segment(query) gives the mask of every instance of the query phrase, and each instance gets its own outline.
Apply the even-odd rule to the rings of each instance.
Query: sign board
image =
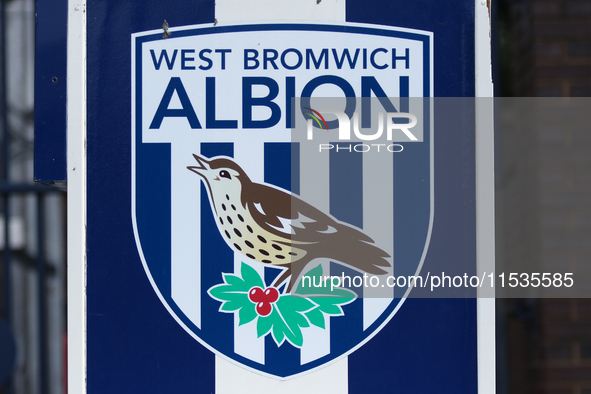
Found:
[[[318,392],[417,391],[492,392],[494,385],[485,387],[483,361],[495,365],[479,342],[488,335],[479,316],[492,316],[477,298],[413,298],[414,286],[395,278],[425,277],[454,261],[469,274],[478,274],[479,235],[476,174],[478,167],[475,104],[438,102],[436,97],[473,97],[478,94],[475,9],[482,14],[486,6],[457,0],[457,8],[432,2],[426,10],[378,0],[370,7],[362,1],[250,4],[221,0],[166,4],[151,1],[129,6],[115,1],[87,4],[70,3],[70,49],[68,68],[68,175],[70,222],[69,360],[82,361],[68,371],[72,392],[257,392],[314,390]],[[86,258],[86,273],[72,263]]]

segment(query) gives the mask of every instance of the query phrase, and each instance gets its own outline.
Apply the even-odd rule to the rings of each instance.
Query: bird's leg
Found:
[[[273,287],[274,287],[278,288],[291,274],[291,266],[289,266],[280,276],[275,279],[271,285]],[[290,291],[291,283],[290,284],[287,291],[288,292]]]
[[[292,287],[295,285],[297,290],[298,281],[300,276],[302,272],[305,267],[305,264],[298,264],[294,266],[293,263],[290,267],[291,275],[290,282],[287,288],[288,293],[292,291]]]
[[[277,288],[291,275],[288,285],[284,293],[290,293],[294,284],[297,285],[297,281],[305,265],[299,265],[293,266],[292,263],[283,274],[273,281],[272,286]]]

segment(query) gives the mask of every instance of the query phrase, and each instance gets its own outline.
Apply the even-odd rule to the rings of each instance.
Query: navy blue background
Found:
[[[66,48],[67,24],[67,2],[62,0],[44,0],[36,3],[35,73],[35,121],[34,178],[36,182],[51,184],[57,180],[61,181],[66,180],[66,65],[67,52]]]
[[[349,393],[354,394],[372,392],[422,393],[477,393],[476,304],[476,299],[420,299],[412,298],[407,300],[389,324],[368,343],[349,357]],[[457,0],[453,1],[416,0],[411,2],[383,1],[347,0],[347,21],[388,25],[434,31],[434,97],[474,97],[474,2]],[[430,247],[422,272],[441,272],[441,256],[450,261],[475,262],[474,217],[474,155],[473,114],[455,118],[459,127],[454,130],[452,119],[446,119],[447,126],[443,126],[440,121],[450,109],[435,106],[435,217]]]
[[[88,39],[88,266],[87,274],[88,336],[88,393],[214,393],[214,355],[189,336],[165,309],[152,288],[145,273],[138,255],[131,222],[131,33],[161,28],[164,19],[172,26],[212,23],[214,18],[214,2],[194,0],[168,2],[156,1],[116,1],[89,1],[87,5]],[[154,165],[155,179],[160,168]],[[153,184],[156,190],[163,185]]]
[[[152,289],[137,253],[131,222],[131,89],[131,33],[160,28],[165,18],[171,27],[214,22],[214,2],[189,0],[169,2],[105,0],[88,2],[88,308],[88,393],[214,393],[214,356],[186,333],[165,309]],[[408,393],[437,392],[476,393],[476,301],[472,299],[408,299],[392,320],[376,337],[349,357],[350,393],[364,393],[370,391]],[[347,21],[390,25],[434,31],[435,96],[461,97],[474,95],[473,1],[420,1],[412,2],[347,0]],[[474,263],[474,139],[469,118],[461,118],[464,127],[448,127],[444,138],[435,137],[435,173],[436,209],[432,241],[424,268],[439,266],[441,257]],[[156,165],[150,169],[158,180],[160,169]],[[436,108],[436,124],[442,110]],[[154,189],[164,186],[154,183]]]

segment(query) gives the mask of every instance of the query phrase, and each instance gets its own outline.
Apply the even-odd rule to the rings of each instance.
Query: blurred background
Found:
[[[49,103],[35,103],[35,87],[64,86],[64,78],[51,77],[35,69],[36,2],[32,0],[0,0],[0,385],[0,394],[66,394],[66,292],[65,193],[58,188],[33,183],[34,111],[44,110]],[[591,125],[579,128],[540,127],[518,133],[496,127],[496,260],[505,267],[529,261],[545,266],[591,266]],[[500,97],[591,97],[591,0],[491,0],[494,95]],[[497,304],[497,393],[591,394],[591,299],[498,299]],[[56,50],[52,56],[65,57],[65,51]],[[39,5],[65,1],[40,0]],[[56,115],[64,116],[63,108]]]
[[[554,124],[537,123],[536,127],[519,130],[505,128],[497,112],[495,132],[496,220],[496,263],[506,268],[520,265],[558,268],[567,273],[569,269],[588,270],[591,265],[591,124],[575,127],[558,127]],[[496,97],[591,97],[591,0],[493,0],[493,77]],[[591,299],[497,299],[497,393],[591,394]]]
[[[35,0],[1,0],[0,16],[0,229],[0,393],[34,394],[39,393],[64,393],[66,331],[65,270],[65,232],[66,226],[65,193],[59,189],[35,184],[33,180],[35,51]]]

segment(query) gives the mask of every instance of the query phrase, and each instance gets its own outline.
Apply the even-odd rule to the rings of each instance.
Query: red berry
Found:
[[[264,302],[259,302],[256,307],[256,312],[261,316],[268,316],[272,311],[272,307],[271,303],[262,301]]]
[[[249,291],[248,296],[250,301],[254,303],[258,303],[265,300],[265,295],[261,287],[254,287]]]
[[[277,289],[273,287],[269,287],[263,291],[263,289],[259,287],[252,287],[248,293],[249,300],[256,304],[256,310],[257,314],[263,317],[267,316],[271,314],[273,309],[272,303],[276,302],[279,298],[279,293]]]
[[[277,289],[273,287],[269,287],[264,291],[265,299],[268,302],[272,303],[277,301],[279,297],[279,293]]]

